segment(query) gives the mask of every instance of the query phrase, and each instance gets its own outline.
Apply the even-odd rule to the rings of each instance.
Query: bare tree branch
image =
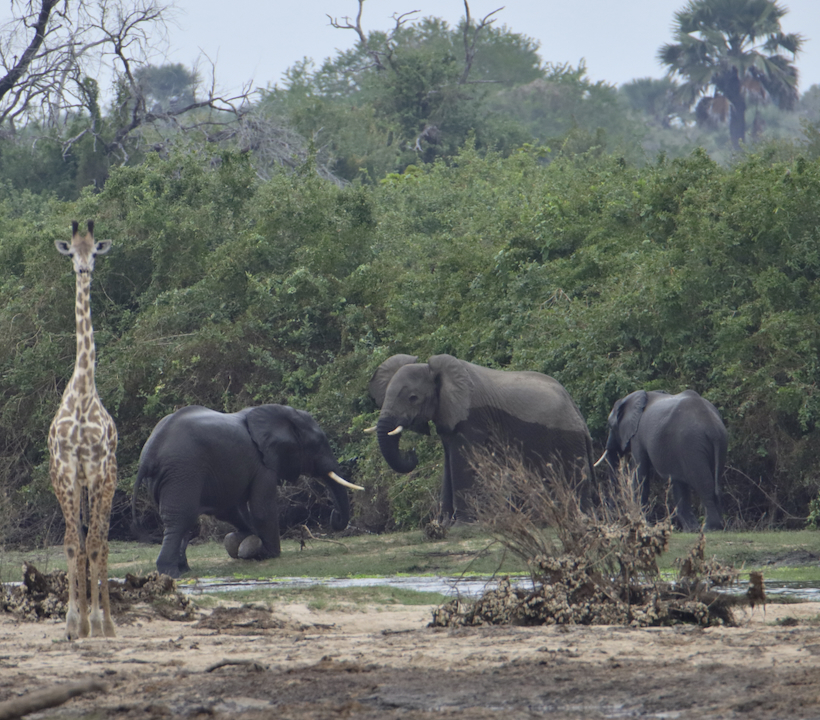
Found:
[[[41,4],[37,19],[33,26],[33,36],[27,48],[11,67],[4,77],[0,79],[0,101],[19,82],[21,77],[26,73],[44,42],[48,23],[53,9],[60,0],[41,0]]]
[[[342,17],[343,24],[337,18],[327,15],[331,26],[337,29],[352,30],[358,35],[360,45],[369,56],[373,58],[373,65],[368,67],[375,67],[380,70],[386,69],[381,56],[389,56],[392,51],[390,40],[404,24],[412,20],[414,15],[418,14],[420,10],[414,10],[403,13],[394,13],[392,17],[395,25],[389,36],[386,52],[377,50],[369,45],[367,36],[362,27],[361,21],[363,13],[364,0],[358,0],[358,12],[354,23],[349,16]]]
[[[504,9],[504,6],[489,13],[477,24],[472,34],[472,40],[470,40],[471,20],[470,10],[467,0],[464,0],[465,12],[465,21],[463,33],[463,37],[465,52],[465,67],[458,84],[466,84],[469,76],[476,51],[476,46],[478,37],[481,30],[495,22],[495,18],[490,20],[492,16]]]
[[[18,123],[44,129],[35,140],[47,138],[54,142],[72,122],[71,135],[60,140],[64,157],[78,142],[91,135],[95,142],[103,142],[106,153],[118,155],[125,162],[144,127],[151,126],[160,137],[153,143],[162,147],[175,132],[202,131],[208,139],[216,136],[229,121],[240,121],[248,111],[251,88],[247,84],[237,95],[225,96],[216,91],[214,66],[211,62],[211,84],[205,99],[195,97],[194,84],[186,101],[170,108],[158,107],[156,102],[149,111],[144,76],[152,54],[160,53],[167,41],[166,24],[172,8],[169,0],[103,0],[10,0],[13,19],[0,27],[0,128],[14,135]],[[112,69],[117,89],[112,122],[103,123],[96,77]],[[192,122],[183,121],[184,116],[192,117]],[[109,128],[103,137],[105,123]]]
[[[0,28],[0,73],[6,72],[0,79],[0,123],[10,120],[34,121],[48,127],[57,127],[69,115],[86,109],[87,91],[82,86],[86,77],[97,78],[101,68],[110,67],[112,57],[115,72],[124,76],[130,82],[129,72],[132,64],[147,64],[150,49],[165,39],[165,22],[168,8],[152,0],[79,0],[70,3],[66,0],[11,0],[13,19]]]

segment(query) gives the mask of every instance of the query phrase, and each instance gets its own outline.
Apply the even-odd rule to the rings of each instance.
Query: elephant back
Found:
[[[551,376],[533,371],[504,371],[473,366],[475,373],[480,379],[473,391],[473,406],[478,407],[482,405],[496,406],[513,413],[522,421],[567,430],[574,430],[588,434],[586,423],[577,405],[564,386]]]

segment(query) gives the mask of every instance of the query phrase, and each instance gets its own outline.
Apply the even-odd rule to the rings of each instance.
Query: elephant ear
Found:
[[[473,388],[473,382],[468,369],[469,364],[450,355],[443,354],[430,357],[428,363],[436,381],[438,392],[438,410],[434,419],[437,428],[452,432],[458,423],[468,418]]]
[[[637,432],[642,415],[647,403],[647,393],[643,389],[632,393],[622,400],[616,408],[621,452],[626,452],[628,446],[631,440]]]
[[[397,354],[392,356],[382,363],[374,372],[369,382],[368,387],[369,393],[380,409],[383,405],[388,385],[397,371],[405,365],[415,363],[419,357],[405,354]]]
[[[299,456],[300,439],[297,431],[299,420],[296,410],[288,406],[269,404],[249,409],[245,419],[250,437],[262,456],[262,461],[265,466],[283,476],[293,475],[293,469],[284,467],[282,463],[288,463]]]

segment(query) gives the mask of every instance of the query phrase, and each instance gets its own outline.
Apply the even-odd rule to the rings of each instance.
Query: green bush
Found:
[[[407,477],[389,471],[372,436],[362,433],[378,417],[366,383],[382,360],[399,351],[426,357],[443,351],[486,366],[544,371],[564,383],[586,416],[595,443],[603,443],[607,413],[616,399],[636,389],[696,389],[719,407],[730,431],[729,470],[724,480],[730,516],[745,524],[796,524],[807,517],[818,490],[818,367],[820,160],[775,148],[722,168],[703,152],[642,166],[599,152],[567,157],[528,146],[509,156],[482,154],[469,144],[456,156],[390,176],[374,187],[340,186],[317,177],[310,166],[261,182],[245,154],[186,147],[113,172],[103,191],[68,203],[4,189],[0,193],[0,389],[5,400],[0,416],[0,473],[4,491],[32,527],[52,521],[55,509],[47,478],[46,432],[74,362],[73,279],[69,263],[53,250],[53,240],[67,238],[71,219],[95,218],[98,236],[113,239],[115,249],[98,263],[91,290],[98,353],[97,388],[119,426],[120,487],[131,488],[141,447],[159,417],[194,402],[225,411],[266,402],[286,403],[311,411],[328,434],[349,478],[369,488],[354,498],[356,522],[374,528],[418,526],[434,514],[441,472],[440,442],[418,436],[419,468]]]

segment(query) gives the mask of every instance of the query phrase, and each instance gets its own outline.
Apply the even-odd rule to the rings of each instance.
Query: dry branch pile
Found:
[[[546,482],[513,454],[475,452],[472,462],[483,484],[475,506],[477,519],[490,528],[498,542],[528,563],[534,590],[514,588],[506,577],[475,602],[458,598],[434,610],[431,626],[456,626],[494,624],[613,624],[637,626],[665,625],[685,622],[703,625],[735,625],[732,606],[749,603],[749,598],[716,591],[715,587],[728,585],[738,578],[734,569],[704,559],[705,543],[704,535],[679,567],[679,577],[673,582],[662,580],[656,559],[667,549],[672,527],[670,518],[651,526],[646,520],[633,479],[625,473],[595,507],[581,500],[586,494],[567,480],[568,473],[552,471]]]
[[[46,619],[65,620],[68,604],[67,574],[60,569],[45,574],[29,563],[23,563],[23,584],[3,586],[0,595],[0,610],[7,612],[24,621],[36,621]],[[198,609],[187,597],[177,591],[175,581],[166,575],[162,575],[154,571],[144,576],[126,575],[125,580],[109,579],[109,591],[113,615],[121,617],[136,605],[145,604],[154,612],[169,620],[194,620]]]

